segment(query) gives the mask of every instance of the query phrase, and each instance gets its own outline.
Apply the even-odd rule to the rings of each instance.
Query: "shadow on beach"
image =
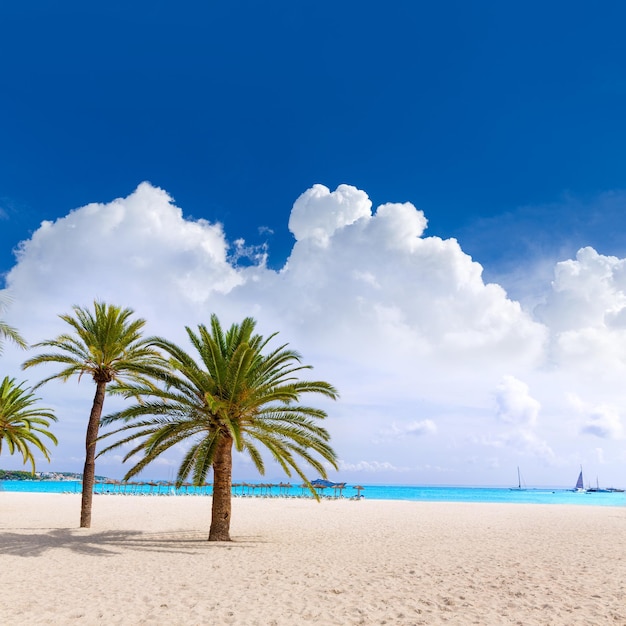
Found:
[[[223,548],[227,549],[248,547],[252,543],[258,543],[257,537],[241,537],[230,543],[207,542],[207,532],[193,531],[185,531],[165,533],[145,533],[138,531],[111,531],[93,532],[87,529],[51,529],[44,532],[34,532],[30,528],[24,532],[0,532],[0,554],[27,557],[38,557],[53,549],[63,549],[79,554],[95,556],[115,556],[126,550],[196,555],[204,553],[208,549]]]

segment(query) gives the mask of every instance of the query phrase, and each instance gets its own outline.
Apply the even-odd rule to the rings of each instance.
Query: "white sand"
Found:
[[[232,543],[207,543],[211,499],[207,497],[95,496],[92,529],[78,529],[80,495],[23,494],[0,492],[0,622],[4,625],[43,624],[194,624],[280,626],[307,624],[333,625],[506,624],[582,625],[626,624],[626,509],[583,506],[330,501],[239,498],[233,499]]]

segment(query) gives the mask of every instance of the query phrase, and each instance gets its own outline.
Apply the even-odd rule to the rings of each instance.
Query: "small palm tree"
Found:
[[[58,316],[73,328],[73,334],[63,334],[54,339],[37,343],[33,347],[56,348],[57,352],[40,354],[27,360],[22,367],[27,368],[44,363],[58,363],[64,366],[61,371],[46,378],[37,384],[36,388],[54,379],[65,381],[76,375],[80,379],[85,374],[89,374],[97,385],[86,432],[86,452],[83,476],[80,527],[90,527],[93,489],[95,477],[95,453],[106,388],[113,381],[133,380],[142,381],[142,369],[148,366],[154,366],[162,360],[158,352],[146,344],[142,337],[141,331],[145,324],[143,319],[130,320],[133,310],[95,301],[93,312],[77,306],[73,306],[74,316],[68,314]]]
[[[41,399],[35,397],[29,388],[24,387],[25,383],[16,384],[15,379],[5,377],[0,384],[0,454],[5,441],[9,452],[12,456],[16,451],[22,454],[24,464],[30,462],[33,475],[35,471],[35,460],[30,447],[32,445],[44,454],[45,459],[50,461],[49,451],[39,435],[49,438],[56,446],[57,440],[48,429],[50,422],[57,419],[50,409],[33,406]]]
[[[4,339],[10,340],[18,346],[25,349],[28,347],[26,342],[15,328],[7,324],[7,323],[0,319],[0,355],[2,352]],[[9,299],[5,296],[4,298],[0,298],[0,313],[5,310]]]
[[[336,469],[336,455],[328,443],[330,434],[316,422],[326,417],[324,410],[298,404],[301,395],[313,393],[336,399],[339,395],[330,384],[320,381],[299,381],[299,371],[311,368],[300,364],[300,355],[283,345],[266,354],[262,354],[275,333],[266,339],[254,333],[255,321],[247,317],[240,325],[234,324],[225,335],[217,318],[212,315],[210,330],[200,324],[197,334],[187,327],[187,334],[200,358],[199,363],[180,347],[162,338],[152,338],[152,344],[166,353],[169,367],[153,369],[152,376],[162,385],[137,384],[116,386],[115,391],[129,398],[139,398],[140,402],[102,419],[105,425],[124,419],[126,425],[104,436],[129,431],[124,438],[105,449],[102,453],[137,439],[139,443],[126,454],[124,461],[140,453],[143,458],[125,475],[125,481],[141,471],[163,453],[180,442],[191,439],[192,443],[181,464],[176,479],[179,486],[191,475],[194,485],[203,485],[211,468],[214,479],[210,541],[230,541],[232,469],[232,449],[247,453],[260,473],[264,474],[264,462],[257,444],[264,446],[290,477],[292,469],[314,490],[297,461],[298,456],[323,476],[327,474],[321,460],[326,460]]]

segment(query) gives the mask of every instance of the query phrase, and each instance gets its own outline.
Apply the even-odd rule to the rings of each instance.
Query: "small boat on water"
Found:
[[[525,486],[522,486],[522,482],[520,470],[518,465],[517,469],[518,479],[518,486],[516,487],[510,487],[509,490],[514,491],[525,491],[527,490]]]
[[[583,475],[582,466],[575,486],[573,490],[572,491],[580,493],[586,493],[586,489],[584,488]]]
[[[573,490],[573,492],[584,493],[623,493],[625,489],[613,488],[615,487],[605,488],[600,488],[598,477],[596,480],[596,487],[589,486],[586,488],[584,487],[582,466],[577,481]]]
[[[599,481],[597,477],[596,482],[596,487],[593,487],[589,486],[586,491],[589,493],[610,493],[611,489],[600,488],[599,485]]]

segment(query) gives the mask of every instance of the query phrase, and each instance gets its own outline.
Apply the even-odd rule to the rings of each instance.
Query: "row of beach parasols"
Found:
[[[207,483],[201,486],[195,486],[190,483],[186,483],[177,488],[173,482],[124,482],[112,480],[97,482],[94,487],[94,493],[101,493],[127,495],[212,495],[212,483]],[[290,483],[254,483],[240,482],[232,485],[234,495],[257,497],[293,497],[295,489],[301,488],[300,495],[305,497],[309,492],[307,484],[295,486]],[[336,483],[318,478],[310,483],[323,497],[327,490],[332,490],[336,498],[344,497],[343,493],[347,488],[346,483]],[[358,494],[353,498],[361,498],[361,492],[365,489],[360,484],[352,487]]]

